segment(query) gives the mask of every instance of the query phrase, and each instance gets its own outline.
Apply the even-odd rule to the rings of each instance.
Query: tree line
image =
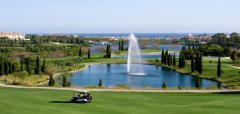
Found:
[[[42,73],[46,73],[46,67],[45,58],[43,58],[43,62],[40,62],[40,59],[37,55],[36,59],[29,57],[23,58],[22,57],[20,61],[12,60],[10,60],[2,56],[0,58],[0,76],[5,75],[9,75],[9,74],[25,72],[29,75],[33,74],[37,74],[38,75]]]

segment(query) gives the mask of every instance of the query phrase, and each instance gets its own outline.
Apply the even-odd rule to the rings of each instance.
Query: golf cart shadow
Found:
[[[51,101],[48,103],[73,103],[75,102],[67,101]]]
[[[240,94],[240,91],[228,91],[224,92],[218,92],[212,94]]]
[[[80,103],[69,101],[51,101],[48,103],[59,104],[69,104],[67,103],[72,104],[88,104],[83,102],[81,103]]]

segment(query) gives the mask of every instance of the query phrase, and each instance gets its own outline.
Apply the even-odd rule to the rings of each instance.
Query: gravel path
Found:
[[[168,90],[152,89],[85,89],[83,90],[92,91],[100,91],[104,92],[108,91],[113,92],[169,92],[174,93],[174,92],[178,93],[182,92],[199,93],[227,93],[225,92],[239,93],[240,95],[240,90]],[[78,87],[72,88],[55,87],[30,87],[22,86],[10,85],[6,85],[2,83],[0,83],[0,87],[13,88],[18,88],[35,89],[42,89],[59,90],[66,90],[70,91],[77,90],[81,90],[84,88],[76,88]]]
[[[232,66],[230,65],[226,65],[226,66],[238,69],[240,69],[240,67]]]

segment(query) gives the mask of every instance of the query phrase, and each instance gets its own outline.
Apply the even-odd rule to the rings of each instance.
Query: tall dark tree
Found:
[[[108,54],[108,58],[111,58],[111,45],[109,43],[109,47],[108,50],[109,48]]]
[[[119,41],[118,46],[119,49],[117,50],[122,51],[121,46],[121,41]]]
[[[162,84],[162,89],[166,89],[167,87],[166,83],[165,82],[164,80]]]
[[[91,57],[91,49],[89,47],[88,52],[88,59],[92,58]]]
[[[48,85],[50,86],[54,86],[54,84],[55,82],[52,74],[50,74],[50,77]]]
[[[200,87],[200,78],[199,77],[195,77],[195,88],[199,89]]]
[[[82,55],[82,51],[81,46],[80,46],[78,54],[79,54],[79,57],[83,56]]]
[[[194,55],[192,55],[191,58],[191,71],[194,72],[195,72],[195,64]]]
[[[102,81],[101,77],[98,84],[98,87],[103,87]]]
[[[221,77],[221,60],[219,56],[218,60],[217,71],[217,76],[220,77]]]
[[[179,68],[184,68],[185,66],[185,58],[184,51],[180,51],[179,60]]]
[[[32,70],[31,66],[31,62],[30,57],[27,57],[25,60],[25,64],[26,72],[27,70],[28,74],[31,74],[31,70]]]
[[[40,60],[38,55],[37,57],[35,67],[35,74],[40,74],[41,69],[40,66]]]
[[[168,50],[166,50],[164,56],[164,63],[166,66],[168,59]]]
[[[199,61],[198,59],[199,63],[198,62],[199,66],[198,71],[201,76],[202,72],[202,55],[200,53],[199,57]]]
[[[165,53],[163,49],[162,50],[161,59],[161,63],[164,64],[164,60],[165,56],[164,57]]]
[[[4,71],[5,75],[8,75],[9,73],[9,66],[7,61],[5,61],[4,64]]]
[[[67,76],[63,76],[62,88],[63,87],[68,87],[68,81]]]
[[[122,38],[121,47],[122,51],[124,51],[124,40]]]
[[[4,75],[4,63],[2,55],[0,58],[0,76]]]
[[[197,54],[194,62],[195,62],[195,71],[199,71],[199,51]]]
[[[109,43],[107,46],[106,52],[106,56],[107,58],[111,58],[111,48]]]
[[[44,74],[46,69],[45,57],[43,60],[43,63],[41,67],[41,70]]]
[[[173,57],[173,66],[176,66],[176,57],[174,52]]]
[[[178,62],[179,60],[178,64],[178,67],[181,68],[182,68],[182,53],[180,52],[179,58]]]
[[[12,65],[13,66],[12,62],[10,60],[8,63],[9,68],[9,72],[8,70],[9,74],[11,74],[13,73]]]
[[[182,56],[182,68],[185,68],[185,53],[183,51]]]

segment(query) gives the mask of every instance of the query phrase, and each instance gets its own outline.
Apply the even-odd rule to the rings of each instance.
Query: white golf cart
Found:
[[[75,103],[90,103],[92,99],[92,96],[90,95],[90,91],[80,90],[76,90],[78,91],[73,91],[73,96],[71,101]]]

